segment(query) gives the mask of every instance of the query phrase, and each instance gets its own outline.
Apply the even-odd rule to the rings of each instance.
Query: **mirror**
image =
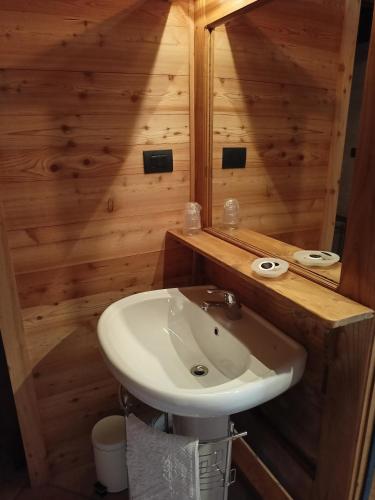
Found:
[[[297,264],[294,254],[300,250],[323,250],[343,254],[346,222],[359,126],[360,108],[371,26],[372,2],[364,1],[356,49],[353,79],[352,69],[339,66],[342,39],[355,41],[357,25],[352,26],[352,32],[342,33],[341,17],[337,13],[337,2],[330,0],[322,6],[321,2],[296,2],[275,0],[247,13],[242,13],[214,30],[211,37],[211,117],[211,225],[210,232],[261,255],[280,257],[292,263],[305,275],[334,286],[339,283],[341,266],[340,261],[327,268]],[[339,128],[345,125],[349,105],[345,145]],[[351,94],[347,96],[347,79],[353,80]],[[236,223],[237,200],[239,207],[239,219]],[[351,59],[349,48],[345,60]],[[340,181],[340,189],[334,188]]]

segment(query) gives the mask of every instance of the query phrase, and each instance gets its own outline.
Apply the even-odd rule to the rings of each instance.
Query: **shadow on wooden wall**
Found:
[[[24,4],[24,0],[6,1],[1,6],[5,14],[1,27],[4,69],[0,73],[0,112],[3,124],[0,128],[0,176],[8,236],[16,272],[26,334],[26,346],[31,363],[50,470],[57,474],[84,467],[91,456],[89,433],[94,422],[104,414],[111,413],[117,408],[117,385],[104,366],[96,341],[96,320],[106,306],[120,297],[152,288],[162,288],[164,281],[164,235],[167,228],[180,224],[183,203],[189,199],[190,166],[189,109],[189,32],[186,19],[188,2],[140,1],[92,3],[78,2]],[[149,176],[143,174],[142,153],[143,149],[165,149],[174,148],[175,162],[174,173]],[[176,280],[190,271],[186,250],[180,250],[168,265]]]
[[[74,264],[76,262],[113,258],[117,253],[120,238],[115,243],[110,221],[115,219],[120,228],[129,233],[140,223],[138,213],[144,214],[144,204],[152,206],[158,193],[153,196],[153,184],[159,182],[160,178],[140,176],[139,160],[142,150],[137,144],[151,144],[166,141],[169,134],[166,129],[165,137],[153,135],[153,116],[168,98],[164,90],[168,85],[168,76],[163,77],[157,87],[149,87],[155,64],[163,65],[163,61],[158,62],[158,44],[162,39],[170,4],[165,4],[166,12],[145,30],[139,32],[138,12],[121,13],[98,24],[85,21],[77,26],[77,32],[66,38],[56,47],[39,55],[39,59],[28,61],[31,70],[22,71],[23,80],[18,80],[18,70],[3,71],[11,84],[2,108],[4,113],[10,120],[7,125],[8,132],[2,153],[2,179],[7,183],[3,193],[8,229],[19,232],[12,238],[15,246],[19,237],[23,240],[15,254],[16,272],[22,273]],[[75,297],[75,270],[64,267],[64,279],[70,290],[64,298]],[[48,290],[46,296],[41,295],[31,304],[49,303]],[[31,68],[47,67],[49,71],[35,71]],[[161,207],[167,200],[159,199]],[[140,185],[146,193],[140,194]]]

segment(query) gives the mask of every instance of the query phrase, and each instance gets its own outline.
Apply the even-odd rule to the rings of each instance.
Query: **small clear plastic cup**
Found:
[[[223,226],[227,228],[234,228],[232,229],[238,228],[240,221],[240,206],[238,200],[234,198],[230,198],[225,200],[223,208]]]
[[[201,228],[201,206],[196,202],[187,202],[184,209],[183,224],[183,233],[187,235],[192,235],[197,233]]]

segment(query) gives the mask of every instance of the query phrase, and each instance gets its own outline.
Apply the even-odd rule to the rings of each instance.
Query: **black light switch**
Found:
[[[172,172],[173,170],[173,154],[172,150],[158,150],[154,151],[143,151],[144,167],[144,173],[147,174],[155,173]]]
[[[245,168],[246,164],[246,152],[247,152],[246,148],[223,148],[222,161],[222,168],[225,169],[241,168]]]

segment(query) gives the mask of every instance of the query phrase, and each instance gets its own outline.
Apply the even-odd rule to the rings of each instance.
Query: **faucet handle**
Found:
[[[235,305],[235,304],[239,305],[239,302],[237,298],[233,292],[225,290],[217,289],[207,289],[207,293],[212,294],[219,294],[223,296],[224,298],[225,303],[229,305]]]

